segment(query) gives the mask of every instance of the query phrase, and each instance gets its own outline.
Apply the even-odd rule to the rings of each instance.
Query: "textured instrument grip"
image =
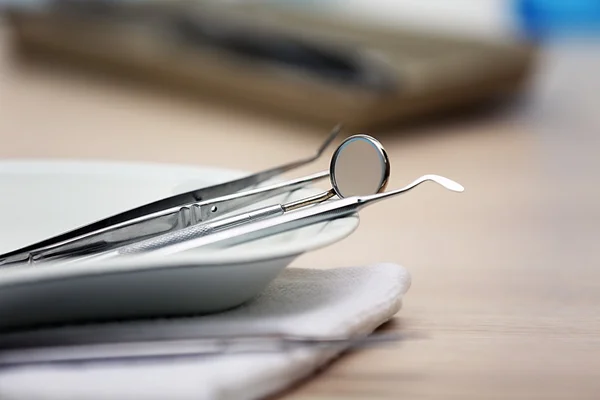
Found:
[[[206,236],[218,231],[226,229],[245,223],[282,214],[284,211],[282,206],[278,204],[249,212],[239,214],[229,217],[215,220],[209,223],[203,223],[165,234],[130,245],[120,248],[116,253],[120,255],[127,255],[141,253],[161,249],[166,247]]]
[[[119,254],[124,255],[135,254],[155,250],[167,246],[179,243],[188,240],[201,237],[209,234],[213,232],[214,228],[213,224],[200,224],[187,228],[166,234],[153,238],[145,240],[135,244],[126,246],[118,250]]]

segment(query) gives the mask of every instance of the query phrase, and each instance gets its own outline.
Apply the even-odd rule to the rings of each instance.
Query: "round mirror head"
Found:
[[[360,134],[349,137],[337,148],[332,158],[330,168],[330,176],[333,189],[340,198],[356,196],[364,196],[378,193],[383,191],[387,184],[390,172],[389,160],[383,146],[375,139],[369,136]]]

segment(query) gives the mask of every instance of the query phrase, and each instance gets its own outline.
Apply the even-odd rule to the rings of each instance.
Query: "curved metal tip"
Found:
[[[421,178],[423,181],[428,180],[433,181],[443,186],[447,189],[456,192],[464,192],[464,187],[460,184],[448,178],[442,176],[436,175],[426,175]]]
[[[430,174],[428,175],[423,175],[408,185],[402,188],[391,191],[373,195],[367,196],[362,200],[366,203],[373,201],[377,201],[405,193],[415,188],[425,182],[432,181],[453,192],[464,192],[464,187],[458,183],[448,178],[437,175]]]

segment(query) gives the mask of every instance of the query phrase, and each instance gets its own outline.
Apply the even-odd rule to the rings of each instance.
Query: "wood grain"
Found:
[[[345,241],[299,258],[294,266],[325,268],[390,261],[402,264],[410,270],[414,280],[402,309],[389,329],[401,329],[425,334],[425,339],[346,355],[309,380],[278,397],[297,400],[378,399],[597,399],[600,394],[600,259],[596,245],[600,236],[600,175],[597,130],[599,119],[588,121],[587,129],[550,129],[557,123],[546,124],[546,115],[523,105],[515,110],[501,110],[476,117],[393,132],[368,132],[380,138],[391,156],[393,189],[424,173],[438,173],[453,178],[466,186],[466,192],[458,196],[427,184],[411,194],[363,211],[359,230]],[[155,95],[145,90],[98,78],[94,79],[68,72],[12,63],[4,51],[0,59],[0,157],[24,157],[105,159],[212,165],[256,171],[311,152],[327,132],[230,110],[211,104]],[[298,176],[326,166],[326,159],[298,172]]]

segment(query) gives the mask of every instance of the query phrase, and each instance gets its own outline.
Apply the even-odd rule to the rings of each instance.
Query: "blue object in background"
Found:
[[[559,36],[600,36],[600,0],[514,0],[514,10],[520,26],[526,36],[536,39],[541,39]]]

